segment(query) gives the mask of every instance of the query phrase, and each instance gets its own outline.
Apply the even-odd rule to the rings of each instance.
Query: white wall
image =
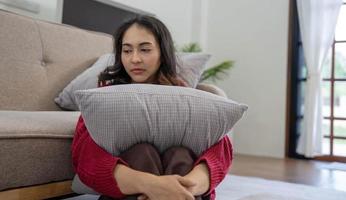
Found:
[[[23,0],[11,1],[13,2],[11,3],[15,3],[20,7],[12,6],[5,3],[7,2],[11,2],[10,0],[4,0],[0,1],[0,9],[8,10],[9,11],[23,15],[28,16],[35,18],[53,22],[61,22],[62,7],[63,1],[64,0]],[[24,2],[28,2],[27,7],[30,7],[30,3],[35,4],[33,5],[38,5],[39,9],[38,12],[34,12],[29,10],[27,10],[26,11]]]
[[[193,8],[193,4],[194,2],[198,3],[198,0],[173,0],[175,1],[167,0],[125,0],[127,1],[119,0],[112,0],[112,1],[132,7],[155,14],[155,16],[165,23],[169,29],[176,44],[179,47],[192,41],[192,28],[195,28],[198,23],[199,18],[192,17],[194,14],[200,10]]]
[[[288,22],[289,0],[219,0],[217,1],[209,1],[207,44],[207,51],[213,55],[211,62],[213,64],[226,59],[230,59],[235,61],[235,67],[230,71],[230,75],[218,85],[225,90],[229,97],[238,101],[248,104],[249,108],[244,118],[235,127],[233,133],[233,140],[236,153],[277,157],[284,157],[285,149],[285,121],[287,61]]]

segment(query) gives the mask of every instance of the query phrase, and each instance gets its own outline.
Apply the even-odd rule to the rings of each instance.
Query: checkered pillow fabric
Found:
[[[142,142],[148,142],[155,145],[161,153],[171,146],[184,146],[190,148],[196,155],[200,155],[203,151],[215,143],[230,130],[233,126],[242,116],[247,107],[228,99],[206,92],[190,88],[174,86],[168,86],[148,84],[126,84],[79,91],[75,93],[82,115],[85,121],[86,126],[95,142],[112,154],[117,155],[121,152],[126,150],[133,145]]]

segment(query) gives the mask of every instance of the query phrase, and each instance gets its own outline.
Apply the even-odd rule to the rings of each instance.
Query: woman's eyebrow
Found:
[[[132,45],[128,43],[123,43],[122,46],[127,46],[132,47]]]
[[[152,45],[154,44],[151,42],[141,42],[139,45],[139,46]],[[129,43],[123,43],[122,46],[134,47],[133,46],[133,45]]]
[[[139,44],[139,46],[150,45],[154,45],[150,42],[143,42]]]

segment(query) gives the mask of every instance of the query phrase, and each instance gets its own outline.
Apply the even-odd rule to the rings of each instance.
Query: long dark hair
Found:
[[[170,85],[182,85],[181,80],[177,78],[176,65],[176,60],[175,51],[172,38],[170,33],[166,26],[159,20],[153,17],[144,15],[137,15],[137,16],[122,24],[114,35],[114,43],[115,65],[107,67],[104,71],[100,73],[98,82],[99,86],[121,84],[126,84],[132,82],[130,77],[125,70],[125,69],[121,60],[122,46],[123,37],[125,33],[132,25],[136,24],[146,29],[151,32],[154,36],[159,45],[161,53],[161,64],[158,70],[155,83],[159,84]]]

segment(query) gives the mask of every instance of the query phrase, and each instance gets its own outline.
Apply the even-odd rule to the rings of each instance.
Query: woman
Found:
[[[172,147],[160,155],[152,144],[137,144],[117,157],[111,155],[96,144],[91,138],[81,116],[76,126],[76,131],[72,146],[72,156],[74,168],[82,182],[105,196],[117,199],[130,199],[171,200],[201,199],[215,199],[215,188],[226,175],[232,159],[232,147],[229,139],[226,135],[216,144],[208,149],[198,158],[189,150],[183,147]],[[172,38],[167,28],[162,22],[155,18],[147,16],[139,16],[125,23],[120,27],[115,35],[115,63],[99,75],[99,87],[118,84],[143,83],[182,86],[187,86],[176,74],[176,60]]]

